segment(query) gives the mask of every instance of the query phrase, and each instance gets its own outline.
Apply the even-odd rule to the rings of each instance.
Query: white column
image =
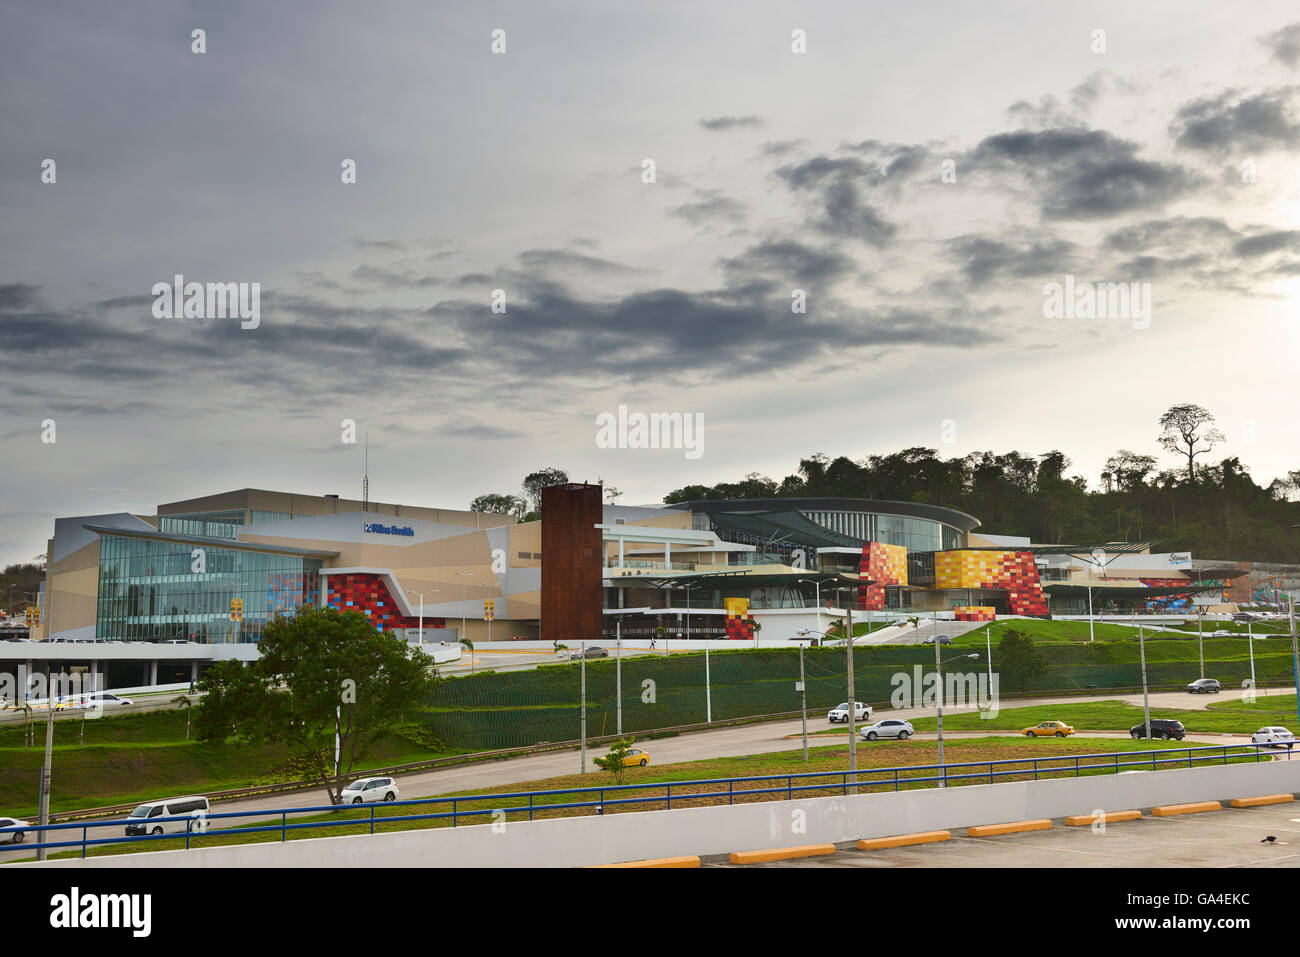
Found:
[[[90,686],[88,690],[94,691],[101,690],[99,678],[99,662],[92,660],[89,664],[89,680]]]
[[[666,541],[664,553],[665,557],[665,563],[666,567],[671,567],[671,542]]]
[[[618,563],[621,568],[624,562],[624,539],[620,537],[618,540]]]
[[[152,686],[157,684],[157,659],[150,661],[150,668],[149,685]]]

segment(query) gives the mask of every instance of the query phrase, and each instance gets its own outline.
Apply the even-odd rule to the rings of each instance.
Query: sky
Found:
[[[0,434],[8,455],[0,494],[0,564],[42,553],[56,517],[122,511],[243,487],[360,497],[367,440],[372,500],[461,509],[482,492],[518,494],[523,475],[546,466],[621,489],[620,504],[658,503],[669,490],[761,473],[779,480],[814,452],[858,458],[924,445],[949,458],[975,451],[1065,452],[1094,488],[1106,458],[1122,447],[1178,465],[1156,445],[1159,414],[1177,402],[1207,407],[1227,439],[1210,457],[1238,456],[1261,485],[1300,466],[1294,357],[1300,334],[1300,10],[1292,3],[817,2],[522,3],[7,3],[0,17]],[[684,413],[704,423],[699,448],[601,448],[597,416],[629,412]],[[159,316],[157,284],[258,283],[258,320]],[[1135,301],[1117,317],[1047,309],[1052,284],[1128,283]]]

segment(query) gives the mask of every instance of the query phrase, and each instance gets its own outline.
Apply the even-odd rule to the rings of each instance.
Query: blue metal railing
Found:
[[[83,859],[93,846],[184,840],[186,850],[206,835],[279,834],[282,842],[293,832],[324,828],[366,828],[374,835],[376,824],[389,825],[412,821],[461,823],[465,819],[526,814],[530,822],[538,813],[587,809],[602,815],[607,809],[644,804],[644,810],[690,806],[691,802],[726,799],[728,805],[740,800],[788,800],[809,792],[848,794],[851,787],[866,792],[883,789],[898,791],[904,787],[961,785],[968,782],[991,783],[1007,778],[1041,779],[1059,775],[1119,773],[1125,769],[1155,771],[1167,767],[1180,767],[1293,757],[1290,749],[1268,744],[1240,744],[980,761],[939,765],[920,765],[705,779],[657,783],[613,785],[408,800],[358,805],[311,805],[278,810],[216,812],[152,818],[78,822],[0,829],[0,849],[35,851],[80,850]],[[128,823],[154,828],[167,824],[179,824],[176,833],[91,837],[92,830],[124,828]],[[14,833],[44,832],[46,839],[39,843],[8,845]],[[428,813],[376,814],[377,810],[407,809],[423,806],[445,807]],[[289,822],[289,815],[329,814],[331,819]],[[213,827],[213,822],[245,820],[259,818],[247,826]],[[80,831],[78,839],[48,840],[66,833]],[[559,800],[574,795],[588,800]],[[526,799],[528,804],[505,805]],[[359,817],[337,817],[351,812]]]

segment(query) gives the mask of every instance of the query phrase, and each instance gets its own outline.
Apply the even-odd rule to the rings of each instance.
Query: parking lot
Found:
[[[965,829],[954,829],[951,842],[859,852],[854,844],[840,845],[835,855],[751,865],[729,865],[725,856],[703,860],[704,866],[905,868],[910,867],[997,867],[1020,868],[1088,867],[1105,868],[1159,867],[1184,868],[1209,867],[1295,867],[1300,865],[1300,802],[1239,810],[1225,805],[1224,810],[1158,819],[1145,814],[1140,820],[1112,823],[1099,833],[1087,827],[1068,827],[1058,820],[1050,830],[980,838],[965,837]],[[1277,839],[1271,843],[1260,843],[1270,834]]]

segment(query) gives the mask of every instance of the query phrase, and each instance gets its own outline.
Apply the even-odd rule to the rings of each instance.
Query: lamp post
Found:
[[[423,593],[415,590],[407,589],[407,595],[414,594],[419,597],[419,609],[418,644],[423,646],[423,608],[424,602]],[[433,589],[431,593],[437,593],[440,589]]]
[[[466,628],[466,613],[465,605],[467,601],[466,591],[467,589],[467,583],[462,580],[462,629],[459,638],[463,638],[467,637]],[[471,577],[473,573],[457,571],[453,573],[460,578]]]
[[[1204,680],[1205,674],[1204,665],[1203,642],[1203,608],[1198,607],[1197,611],[1198,617],[1198,651],[1200,662],[1200,678]]]
[[[1088,608],[1090,632],[1090,643],[1095,640],[1094,627],[1094,617],[1092,599],[1092,591],[1091,584],[1087,583],[1088,601]]]
[[[934,642],[937,686],[936,691],[937,715],[937,740],[938,744],[937,753],[941,774],[938,787],[946,788],[946,774],[943,747],[943,711],[944,687],[941,666],[946,662],[940,659],[940,643],[936,634]],[[948,662],[965,658],[978,659],[977,652],[963,655],[958,655],[946,660]]]

